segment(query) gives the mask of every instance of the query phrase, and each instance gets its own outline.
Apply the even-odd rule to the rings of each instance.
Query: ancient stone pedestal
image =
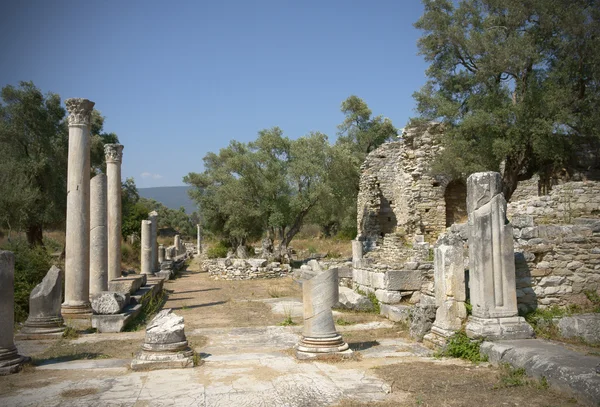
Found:
[[[108,246],[107,223],[107,178],[105,174],[97,174],[90,182],[91,201],[90,208],[91,215],[90,216],[90,297],[108,289]]]
[[[152,266],[153,266],[152,257],[152,238],[151,233],[152,225],[151,221],[147,220],[143,220],[141,223],[141,274],[153,275]]]
[[[90,127],[91,113],[95,103],[86,99],[74,98],[65,100],[66,107],[69,112],[68,122],[69,126],[68,172],[67,181],[67,202],[65,260],[65,300],[62,306],[62,315],[66,318],[82,318],[78,315],[91,315],[89,296],[90,250],[90,174],[91,170],[90,157]]]
[[[31,291],[29,302],[29,315],[17,338],[20,339],[41,339],[61,337],[65,329],[64,321],[61,314],[62,288],[62,272],[57,266],[52,266],[40,284],[39,284]]]
[[[485,338],[489,340],[502,339],[525,339],[533,336],[533,330],[522,317],[518,317],[515,276],[515,270],[512,227],[506,220],[506,202],[501,191],[501,179],[499,173],[491,172],[473,173],[467,180],[467,203],[469,230],[470,296],[472,314],[467,323],[466,332],[469,337]]]
[[[122,191],[121,174],[122,152],[124,147],[119,144],[106,144],[104,147],[105,157],[107,168],[107,189],[108,241],[108,281],[121,277],[121,236],[122,220],[121,197]]]
[[[143,344],[142,349],[133,360],[131,366],[132,370],[146,370],[194,367],[193,358],[194,352],[189,346],[184,331],[184,317],[178,316],[170,309],[166,309],[159,312],[147,326],[146,331],[145,343]]]
[[[467,316],[465,304],[466,298],[465,273],[462,238],[454,236],[443,235],[438,241],[434,251],[434,271],[436,311],[436,316],[431,330],[422,340],[427,344],[438,346],[444,346],[448,338],[461,329],[463,323]]]
[[[18,372],[21,368],[22,364],[30,359],[19,355],[14,343],[13,331],[14,327],[14,266],[15,262],[14,253],[7,251],[0,251],[0,375],[4,375]]]
[[[300,359],[314,358],[320,355],[333,354],[348,355],[352,353],[347,344],[343,341],[342,337],[336,330],[331,309],[339,300],[338,272],[336,268],[320,272],[310,279],[303,282],[303,295],[304,325],[302,338],[296,346],[296,357]]]
[[[158,259],[158,245],[157,241],[158,219],[158,214],[155,210],[149,213],[148,218],[151,222],[151,236],[152,242],[151,246],[152,250],[152,272],[154,273],[160,271]]]

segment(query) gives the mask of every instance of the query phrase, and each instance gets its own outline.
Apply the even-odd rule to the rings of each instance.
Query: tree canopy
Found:
[[[600,136],[600,56],[600,7],[596,0],[463,0],[458,3],[448,0],[424,0],[425,12],[415,25],[424,32],[418,43],[420,51],[430,65],[427,70],[428,82],[415,95],[420,120],[442,120],[445,124],[444,148],[434,168],[459,176],[482,170],[498,170],[503,167],[503,192],[509,200],[519,181],[536,173],[550,172],[565,165],[577,145],[595,140]]]
[[[8,229],[25,230],[30,244],[42,244],[42,232],[45,227],[62,227],[66,216],[66,188],[68,141],[68,126],[66,120],[66,110],[62,107],[60,97],[53,93],[44,94],[31,82],[20,82],[19,87],[5,86],[0,93],[2,100],[0,104],[0,149],[2,156],[0,163],[0,224]],[[108,134],[102,132],[104,119],[98,111],[94,111],[92,118],[92,152],[91,156],[92,172],[103,167],[104,161],[103,144],[107,142],[117,142],[118,138],[114,133]]]

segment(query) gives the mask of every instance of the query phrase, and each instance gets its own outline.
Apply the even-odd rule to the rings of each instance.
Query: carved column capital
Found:
[[[124,146],[120,144],[104,144],[105,159],[107,163],[122,163],[122,153]]]
[[[65,100],[66,109],[69,112],[68,121],[69,126],[85,125],[89,126],[91,123],[91,114],[95,103],[87,99],[79,98],[70,98]]]

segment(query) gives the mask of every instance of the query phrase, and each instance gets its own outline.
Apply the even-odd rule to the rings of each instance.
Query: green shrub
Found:
[[[228,245],[224,242],[223,241],[219,241],[219,242],[211,246],[206,252],[207,257],[212,259],[213,258],[222,258],[226,257],[229,250],[229,249]]]
[[[40,283],[52,265],[51,258],[45,248],[40,246],[32,247],[23,239],[17,239],[6,242],[1,249],[13,252],[15,256],[14,295],[14,302],[15,306],[14,310],[15,322],[22,322],[27,318],[29,310],[29,296],[34,287]]]
[[[480,351],[481,340],[473,340],[467,337],[466,333],[460,330],[450,337],[444,349],[437,353],[436,356],[442,356],[459,358],[471,361],[473,363],[487,361],[487,356],[481,354]]]

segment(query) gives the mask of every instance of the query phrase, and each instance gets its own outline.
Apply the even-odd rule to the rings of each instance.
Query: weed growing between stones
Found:
[[[593,312],[598,313],[600,313],[600,296],[597,291],[591,290],[585,290],[584,293],[589,301],[593,304]]]
[[[557,326],[554,322],[554,318],[557,318],[572,314],[577,309],[573,308],[568,309],[559,307],[555,305],[544,309],[539,308],[531,312],[524,315],[525,319],[533,328],[536,336],[548,339],[556,339],[560,337],[560,334]]]
[[[476,363],[487,361],[487,356],[480,353],[480,346],[483,340],[473,340],[467,337],[466,333],[463,331],[458,331],[448,339],[446,346],[435,354],[436,357],[452,357],[464,359]]]
[[[156,313],[158,313],[166,301],[168,296],[167,291],[163,289],[162,291],[158,293],[155,297],[151,297],[144,303],[144,299],[142,296],[142,301],[144,304],[141,311],[135,319],[126,327],[125,326],[125,331],[130,332],[139,330],[141,328],[146,326],[146,325]],[[144,295],[150,295],[150,292]]]
[[[79,336],[79,332],[74,328],[70,326],[67,326],[63,333],[63,338],[68,339],[77,339]]]
[[[380,304],[374,292],[371,292],[367,293],[361,289],[357,287],[356,289],[355,287],[355,292],[360,295],[367,297],[370,300],[373,305],[373,309],[365,312],[367,312],[376,314],[380,314]]]
[[[271,298],[280,298],[282,295],[282,293],[280,289],[276,287],[269,287],[268,289],[268,293]]]
[[[348,321],[342,318],[338,318],[336,321],[336,325],[342,326],[346,326],[355,324],[354,322]]]
[[[539,389],[548,389],[549,385],[546,378],[544,376],[539,380],[527,377],[526,372],[524,368],[515,368],[508,363],[504,363],[499,366],[500,371],[498,376],[499,384],[493,387],[496,389],[525,386],[533,387]]]
[[[290,306],[284,306],[284,313],[285,319],[278,325],[283,326],[289,326],[298,325],[293,321],[292,316],[292,310]]]

